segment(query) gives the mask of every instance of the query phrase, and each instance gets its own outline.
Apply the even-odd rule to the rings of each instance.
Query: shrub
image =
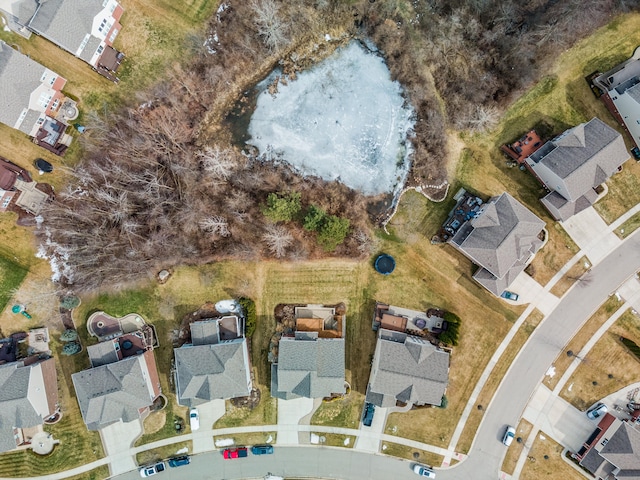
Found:
[[[312,204],[309,208],[303,222],[303,226],[306,230],[311,231],[315,231],[319,230],[324,223],[327,217],[326,212],[322,209]]]
[[[620,337],[621,342],[628,348],[630,352],[636,356],[639,361],[640,359],[640,348],[636,343],[631,340],[624,337]]]
[[[318,242],[323,249],[328,252],[334,251],[337,246],[343,242],[348,232],[350,225],[349,219],[330,215],[332,216],[327,216],[325,220],[320,228],[318,236]]]
[[[439,408],[446,409],[448,405],[448,399],[445,394],[444,396],[443,394],[441,401],[441,405],[440,403]]]
[[[236,300],[242,307],[245,317],[245,336],[250,337],[254,333],[256,326],[256,320],[257,318],[255,302],[251,299],[246,297],[241,297]]]
[[[300,193],[294,192],[287,194],[282,194],[270,193],[267,198],[267,204],[262,208],[262,212],[266,217],[275,222],[282,221],[290,221],[301,211],[301,206]]]
[[[63,342],[73,342],[77,340],[78,338],[78,334],[76,330],[68,329],[61,334],[60,339]]]
[[[458,345],[459,337],[459,332],[461,320],[457,315],[451,312],[445,312],[444,317],[445,322],[447,322],[447,330],[439,334],[439,340],[448,345],[454,346]]]
[[[80,298],[74,295],[66,295],[61,298],[60,303],[61,307],[68,310],[71,310],[79,306],[80,302]]]

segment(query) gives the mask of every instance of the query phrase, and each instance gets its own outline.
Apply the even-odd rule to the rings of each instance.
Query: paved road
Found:
[[[192,456],[192,463],[188,466],[170,469],[168,473],[159,474],[156,479],[188,480],[251,479],[262,478],[268,473],[285,477],[310,477],[349,480],[381,479],[390,480],[413,480],[418,477],[411,471],[412,462],[406,461],[391,457],[360,452],[351,449],[310,446],[286,447],[276,446],[272,455],[253,456],[249,453],[248,458],[229,460],[224,460],[219,451]],[[135,471],[112,478],[119,480],[132,480],[140,478],[139,473]]]
[[[500,442],[507,424],[516,425],[533,393],[549,367],[566,344],[604,300],[622,283],[640,268],[640,235],[637,231],[625,242],[597,265],[566,295],[554,310],[534,332],[512,365],[500,386],[491,405],[487,409],[468,459],[455,467],[438,473],[439,479],[474,480],[496,480],[506,448]]]

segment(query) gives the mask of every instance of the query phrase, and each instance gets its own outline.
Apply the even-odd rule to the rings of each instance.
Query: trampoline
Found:
[[[388,275],[394,271],[396,265],[393,257],[387,254],[382,254],[377,257],[374,266],[375,270],[379,273],[384,275]]]
[[[124,350],[128,350],[132,348],[133,346],[133,345],[132,341],[128,340],[125,340],[122,345],[122,346]]]

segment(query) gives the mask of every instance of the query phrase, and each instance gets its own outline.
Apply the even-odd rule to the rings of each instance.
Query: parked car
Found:
[[[598,403],[588,410],[587,411],[587,417],[591,419],[596,419],[600,417],[605,415],[608,411],[607,406],[601,402],[598,402]]]
[[[415,464],[413,467],[413,472],[422,477],[429,478],[435,478],[435,473],[431,468],[419,464]]]
[[[192,408],[191,407],[189,416],[190,422],[190,426],[192,431],[198,430],[200,425],[199,422],[199,413],[197,409],[198,408]]]
[[[51,173],[53,170],[53,166],[47,161],[41,158],[36,158],[34,161],[34,166],[42,173]]]
[[[190,464],[190,457],[187,455],[182,456],[174,457],[168,460],[168,463],[169,467],[174,467],[172,468],[184,466]]]
[[[513,292],[504,290],[506,291],[504,291],[502,292],[501,297],[509,300],[516,301],[518,300],[519,296],[519,295]]]
[[[157,474],[162,472],[166,470],[166,466],[164,462],[158,462],[158,463],[140,468],[139,472],[141,477],[146,478]]]
[[[502,443],[506,446],[510,446],[512,442],[515,437],[515,432],[516,434],[515,428],[511,426],[508,426],[503,437]]]
[[[272,445],[256,445],[251,448],[252,455],[256,455],[273,454],[274,449]]]
[[[366,402],[363,415],[363,425],[367,426],[371,426],[372,422],[375,412],[375,405]]]
[[[640,148],[636,147],[631,148],[631,152],[634,157],[637,161],[640,161]]]
[[[226,459],[230,459],[243,458],[248,456],[248,449],[245,447],[241,447],[237,448],[228,448],[223,451],[223,458]]]

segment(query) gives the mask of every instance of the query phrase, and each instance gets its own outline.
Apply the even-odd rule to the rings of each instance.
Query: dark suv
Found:
[[[175,457],[168,460],[168,463],[170,467],[178,467],[188,465],[190,462],[190,458],[187,454],[183,456]]]
[[[375,411],[375,407],[374,405],[370,403],[366,403],[365,405],[363,417],[363,424],[366,426],[371,426]]]
[[[273,450],[273,446],[269,445],[256,445],[250,448],[253,455],[257,455],[272,454],[274,449]]]

